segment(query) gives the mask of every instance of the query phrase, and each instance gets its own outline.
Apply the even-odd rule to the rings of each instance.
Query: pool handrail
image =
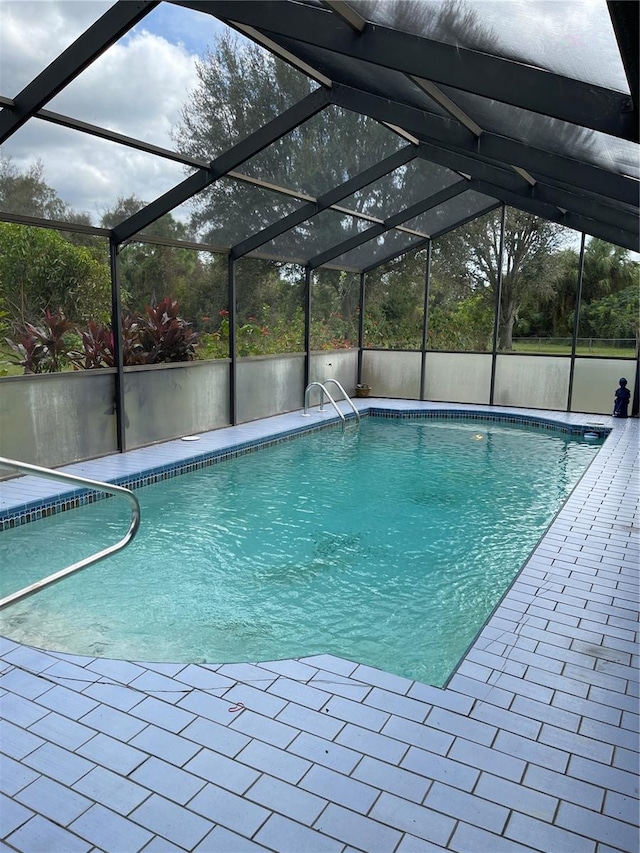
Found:
[[[329,385],[327,384],[331,383],[335,384],[339,390],[343,395],[344,399],[351,408],[355,415],[358,425],[360,422],[360,415],[358,410],[351,399],[347,394],[344,388],[338,380],[333,378],[325,379],[324,386]],[[325,389],[326,392],[326,386]]]
[[[0,465],[12,468],[22,473],[35,475],[44,478],[62,482],[67,482],[104,492],[112,495],[125,497],[130,501],[132,518],[129,528],[124,537],[114,544],[102,550],[11,594],[0,599],[0,610],[41,590],[123,549],[132,541],[140,526],[140,507],[138,499],[132,491],[124,487],[87,478],[3,457],[0,457]]]
[[[329,392],[321,382],[313,381],[306,386],[304,398],[304,407],[303,416],[308,418],[309,414],[308,410],[309,406],[309,393],[311,388],[315,387],[319,387],[321,390],[320,404],[319,409],[323,412],[324,404],[324,396],[325,394],[344,424],[346,420],[344,415]]]

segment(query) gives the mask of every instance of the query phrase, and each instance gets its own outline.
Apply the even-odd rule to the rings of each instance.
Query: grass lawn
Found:
[[[22,367],[10,364],[7,362],[0,360],[0,377],[8,376],[23,375],[25,370]]]
[[[595,356],[604,357],[635,358],[636,354],[635,350],[631,347],[625,348],[603,345],[603,346],[592,345],[591,347],[584,345],[580,345],[576,347],[576,356]],[[547,354],[558,354],[571,355],[571,345],[540,342],[534,340],[529,343],[521,341],[513,345],[513,352],[531,352]]]
[[[19,375],[24,375],[24,368],[19,365],[13,364],[9,357],[11,351],[6,347],[0,346],[0,377]]]

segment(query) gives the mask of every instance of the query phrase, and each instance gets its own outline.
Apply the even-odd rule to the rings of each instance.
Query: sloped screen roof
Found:
[[[0,0],[0,138],[4,160],[24,169],[34,161],[65,205],[65,222],[96,229],[127,195],[140,203],[121,212],[109,229],[117,244],[153,231],[153,224],[169,213],[188,224],[190,241],[239,257],[251,255],[359,271],[370,269],[504,203],[638,252],[639,248],[638,3],[597,0],[499,0],[329,0],[325,2],[208,0],[33,3],[28,0]],[[38,222],[18,197],[0,198],[0,218]]]

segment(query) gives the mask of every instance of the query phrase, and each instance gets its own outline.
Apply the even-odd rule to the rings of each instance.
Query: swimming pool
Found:
[[[222,662],[275,659],[328,652],[436,685],[445,680],[568,495],[598,447],[563,433],[497,422],[365,418],[361,430],[325,430],[139,490],[144,522],[139,538],[123,553],[0,613],[0,630],[16,640],[71,652],[132,659]],[[118,537],[128,509],[111,499],[3,533],[3,546],[13,571],[2,587],[2,595],[42,576],[42,553],[52,555],[47,572],[78,559],[78,535],[87,541],[87,552]]]

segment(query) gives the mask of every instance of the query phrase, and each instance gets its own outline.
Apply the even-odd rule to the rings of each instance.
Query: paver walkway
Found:
[[[193,665],[143,664],[44,652],[3,639],[0,654],[0,849],[70,853],[93,850],[126,853],[186,850],[227,853],[238,851],[418,853],[444,849],[466,853],[497,853],[536,850],[545,853],[635,853],[638,849],[638,420],[597,419],[612,426],[613,432],[444,690],[330,656],[254,664]]]

